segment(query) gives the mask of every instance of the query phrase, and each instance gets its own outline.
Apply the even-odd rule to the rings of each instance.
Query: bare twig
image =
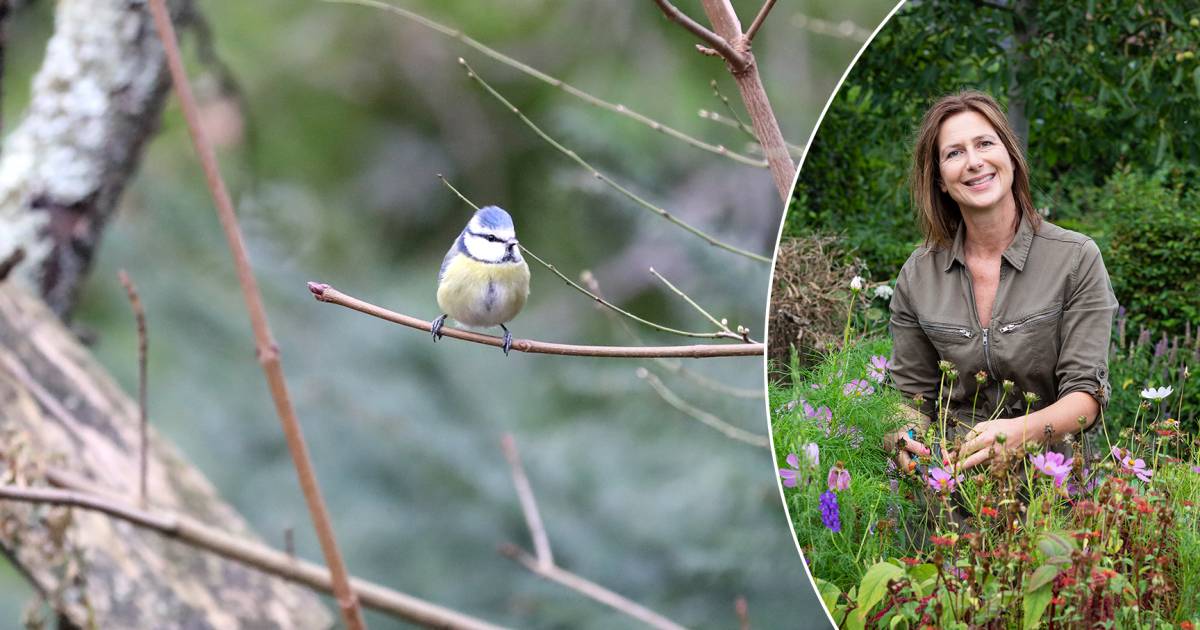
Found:
[[[778,0],[766,0],[750,26],[745,33],[745,39],[748,46],[751,43],[764,22],[767,16]]]
[[[739,330],[746,330],[745,334],[734,333],[728,326],[726,320],[718,320],[709,313],[697,303],[663,276],[652,267],[648,271],[661,281],[673,292],[680,297],[707,319],[721,330],[727,333],[749,341],[748,335],[748,331],[739,325]]]
[[[735,611],[739,621],[739,630],[750,630],[750,624],[748,610],[748,602],[744,596],[739,595],[735,601]]]
[[[706,411],[692,406],[672,391],[654,374],[643,368],[638,368],[637,376],[647,382],[665,402],[694,419],[732,439],[754,446],[765,448],[770,446],[769,439],[765,436],[739,428]]]
[[[717,81],[714,79],[710,81],[710,87],[715,95],[722,103],[729,113],[735,124],[732,126],[747,135],[753,142],[757,143],[757,139],[751,126],[743,122],[730,101],[721,91]]]
[[[744,71],[751,62],[726,39],[695,21],[674,6],[667,0],[654,0],[666,17],[684,28],[706,43],[708,47],[719,53],[736,73]]]
[[[747,356],[761,356],[765,347],[760,343],[721,344],[670,346],[641,346],[637,347],[572,345],[537,341],[525,339],[513,339],[511,349],[522,352],[574,356],[641,358],[670,357],[679,358],[701,358]],[[343,306],[391,322],[427,332],[431,331],[431,322],[389,310],[344,294],[327,284],[311,282],[307,285],[317,300]],[[444,336],[496,347],[503,347],[502,338],[443,326],[441,332]]]
[[[172,81],[187,123],[193,144],[203,167],[222,227],[230,248],[256,340],[258,358],[267,380],[297,474],[325,559],[330,571],[334,594],[344,621],[350,630],[359,630],[365,626],[357,599],[349,584],[348,576],[312,466],[302,432],[289,396],[278,349],[270,330],[262,300],[248,257],[231,199],[219,171],[215,153],[200,124],[199,113],[187,79],[175,32],[164,0],[150,0],[150,7],[159,36],[165,50]]]
[[[702,333],[685,331],[664,326],[642,318],[618,307],[586,289],[568,278],[553,265],[545,261],[522,244],[521,250],[572,287],[608,309],[644,325],[660,331],[682,336],[696,338],[729,338],[750,342],[750,340],[717,323],[720,330],[714,333]],[[456,188],[442,175],[436,175],[448,189],[453,192],[463,201],[478,211],[479,207]]]
[[[547,534],[537,506],[536,500],[521,461],[514,439],[511,434],[506,434],[501,438],[502,449],[510,467],[511,474],[518,497],[534,547],[538,565],[543,568],[548,568],[554,565],[554,559]]]
[[[746,165],[762,168],[769,166],[765,160],[759,160],[731,151],[726,147],[705,142],[630,109],[624,105],[605,101],[485,45],[457,30],[446,26],[406,9],[375,0],[323,0],[327,2],[357,5],[384,10],[405,18],[441,34],[457,40],[493,59],[563,91],[591,105],[629,118],[652,129],[697,148],[724,156]]]
[[[796,27],[805,29],[818,34],[847,39],[861,43],[869,41],[871,37],[871,31],[860,26],[849,19],[836,23],[803,14],[799,13],[792,15],[791,24]]]
[[[546,142],[583,168],[596,178],[636,203],[666,220],[718,248],[764,263],[771,263],[770,258],[730,245],[719,240],[681,220],[666,210],[657,206],[621,185],[606,175],[602,173],[572,150],[567,148],[555,140],[539,127],[501,94],[479,76],[463,58],[459,58],[459,63],[466,69],[468,77],[475,81]]]
[[[723,125],[737,129],[741,129],[753,137],[753,130],[750,126],[711,110],[702,109],[698,111],[698,117]],[[790,142],[785,142],[786,146],[793,157],[800,157],[803,153],[805,148]],[[761,151],[762,148],[755,146]]]
[[[2,260],[0,260],[0,281],[4,281],[16,266],[22,262],[25,258],[26,252],[25,248],[21,246],[17,246]]]
[[[532,556],[517,546],[507,543],[501,545],[499,551],[504,555],[520,563],[535,574],[556,582],[581,594],[651,626],[665,630],[683,630],[681,626],[665,617],[604,587],[563,569],[554,564],[551,551],[533,493],[520,460],[520,456],[512,436],[505,433],[502,443],[526,521],[536,549],[536,556]]]
[[[160,512],[147,512],[96,491],[87,483],[72,475],[52,469],[46,472],[50,482],[68,489],[0,486],[0,499],[43,504],[64,505],[100,512],[143,528],[150,529],[188,545],[325,593],[334,593],[328,569],[317,564],[299,559],[267,546],[236,537],[183,515]],[[371,582],[354,577],[350,584],[367,607],[410,621],[433,626],[492,629],[496,626]]]
[[[119,280],[125,289],[135,317],[138,340],[138,400],[140,436],[139,483],[139,505],[145,510],[148,501],[147,484],[148,448],[147,370],[148,336],[144,308],[134,285],[125,270],[121,269],[118,273]]]

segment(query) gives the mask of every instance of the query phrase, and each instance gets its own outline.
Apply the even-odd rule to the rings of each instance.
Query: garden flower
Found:
[[[863,287],[864,279],[860,276],[855,275],[850,282],[850,287],[852,291],[857,292],[861,291]]]
[[[796,487],[799,480],[799,463],[798,456],[794,453],[789,453],[786,457],[786,462],[793,468],[780,468],[779,473],[785,487]]]
[[[849,472],[843,466],[841,462],[839,462],[831,468],[827,480],[827,484],[830,491],[837,491],[846,490],[849,486],[851,480]]]
[[[844,385],[843,392],[844,396],[865,396],[874,393],[874,388],[864,379],[856,379],[849,382]]]
[[[806,417],[821,420],[832,420],[832,414],[828,406],[822,406],[815,408],[810,404],[804,401],[803,409]]]
[[[836,494],[831,491],[828,491],[820,495],[820,506],[822,523],[831,531],[837,533],[841,530],[840,521],[839,508]]]
[[[891,366],[890,362],[886,356],[876,355],[871,357],[867,372],[867,377],[878,383],[882,383],[885,380],[887,372]]]
[[[952,475],[948,471],[941,468],[934,467],[929,470],[929,474],[927,481],[931,489],[940,493],[944,492],[948,493],[953,492],[955,485],[963,480],[963,476],[959,475],[956,477]]]
[[[1130,451],[1120,449],[1119,447],[1114,446],[1112,449],[1113,456],[1118,460],[1125,471],[1131,473],[1144,482],[1149,482],[1154,471],[1147,468],[1143,459],[1139,458],[1135,459]]]
[[[1073,460],[1068,459],[1061,453],[1051,451],[1045,453],[1031,456],[1031,461],[1035,468],[1044,474],[1054,478],[1055,485],[1061,487],[1072,469],[1073,465]]]
[[[889,301],[894,292],[893,288],[888,285],[877,285],[874,290],[874,296],[877,298],[881,298]]]
[[[1156,388],[1152,387],[1141,390],[1141,397],[1148,400],[1160,400],[1165,398],[1171,394],[1174,389],[1170,386]]]
[[[1191,469],[1193,473],[1200,474],[1200,466],[1192,466]]]
[[[819,446],[815,443],[808,443],[803,448],[803,452],[805,456],[805,465],[812,469],[817,469],[819,466]]]

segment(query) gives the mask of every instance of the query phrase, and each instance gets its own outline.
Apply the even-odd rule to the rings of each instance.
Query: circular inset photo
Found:
[[[1190,627],[1200,621],[1200,456],[1197,432],[1200,393],[1189,377],[1200,363],[1200,189],[1196,185],[1200,147],[1200,5],[1134,2],[1045,5],[1021,2],[915,2],[905,5],[882,27],[831,100],[803,160],[777,256],[770,308],[769,406],[781,489],[795,537],[833,624],[849,628],[1017,628]]]

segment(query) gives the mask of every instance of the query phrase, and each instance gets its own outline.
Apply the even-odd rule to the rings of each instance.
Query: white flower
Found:
[[[864,281],[862,277],[855,275],[850,282],[850,288],[854,291],[861,291],[863,287],[863,283]]]
[[[1156,388],[1152,387],[1141,391],[1141,397],[1150,400],[1160,400],[1165,398],[1171,394],[1174,389],[1170,386]]]
[[[875,287],[874,292],[874,297],[888,300],[892,297],[894,290],[889,285],[883,284]]]

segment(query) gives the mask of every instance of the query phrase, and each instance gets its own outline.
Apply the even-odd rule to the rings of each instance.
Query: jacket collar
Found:
[[[1022,271],[1029,253],[1035,231],[1029,222],[1022,215],[1017,232],[1013,240],[1003,253],[1002,258],[1018,271]],[[965,267],[965,222],[961,222],[957,230],[951,250],[951,255],[943,270],[948,272],[955,262]]]

